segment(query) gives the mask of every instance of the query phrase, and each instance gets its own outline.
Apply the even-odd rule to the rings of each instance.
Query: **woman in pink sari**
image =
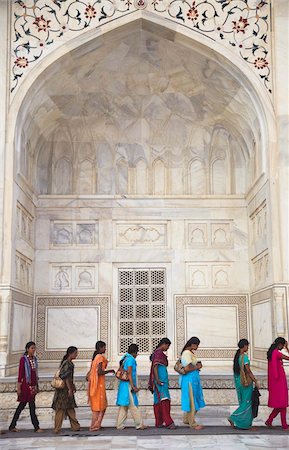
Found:
[[[286,375],[283,366],[283,359],[289,360],[289,356],[284,355],[281,350],[285,347],[289,354],[288,344],[283,337],[277,337],[267,352],[268,366],[268,389],[269,393],[268,404],[273,410],[264,424],[271,429],[273,420],[280,412],[282,428],[285,430],[289,428],[286,420],[286,411],[288,404],[288,391]]]

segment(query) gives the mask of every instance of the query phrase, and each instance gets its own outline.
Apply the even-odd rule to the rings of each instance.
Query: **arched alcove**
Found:
[[[35,194],[56,194],[54,177],[56,160],[65,156],[73,164],[73,185],[67,194],[78,193],[115,195],[119,189],[113,180],[119,169],[117,156],[119,149],[125,149],[122,159],[130,167],[134,166],[134,161],[142,159],[146,162],[149,178],[154,180],[155,162],[158,158],[167,166],[166,187],[160,192],[174,195],[193,194],[191,176],[189,183],[183,178],[187,170],[187,161],[200,160],[206,161],[204,168],[210,180],[210,193],[214,195],[225,194],[244,194],[253,180],[244,175],[254,161],[253,178],[257,178],[265,164],[261,155],[265,137],[260,137],[260,113],[252,102],[249,84],[240,71],[205,47],[168,30],[162,34],[163,27],[143,21],[136,21],[133,25],[106,34],[100,43],[98,38],[70,52],[43,72],[33,87],[33,95],[27,94],[19,114],[17,130],[22,129],[25,123],[25,134],[16,143],[16,150],[20,156],[17,171],[27,179],[27,144],[34,177],[32,181]],[[83,160],[92,161],[93,180],[83,190],[77,181]],[[220,133],[226,134],[226,142],[221,152]],[[122,194],[129,194],[129,182],[126,189],[121,188]],[[218,185],[226,178],[226,187]],[[142,194],[152,194],[155,190],[148,190]],[[182,178],[182,186],[174,181]],[[94,181],[98,172],[96,191]]]
[[[64,55],[44,70],[27,93],[18,115],[15,142],[16,162],[15,181],[29,197],[23,179],[29,183],[34,203],[36,236],[31,260],[18,259],[22,271],[34,263],[32,290],[36,296],[63,297],[62,309],[74,306],[104,307],[100,293],[105,292],[113,304],[102,315],[111,318],[112,340],[109,344],[115,361],[132,337],[147,354],[166,331],[178,333],[173,311],[175,311],[174,295],[181,293],[188,297],[188,304],[201,292],[214,296],[216,287],[222,297],[220,301],[212,297],[211,305],[232,315],[231,294],[244,315],[236,314],[236,333],[247,328],[247,296],[250,289],[248,246],[248,216],[246,208],[248,194],[266,168],[267,135],[264,115],[250,81],[233,64],[210,49],[177,33],[146,21],[137,21],[84,44]],[[40,357],[53,361],[57,351],[56,344],[47,332],[48,343],[43,343]],[[37,306],[35,312],[36,329],[41,331],[43,314],[38,313]],[[213,349],[204,354],[213,359],[217,350]],[[81,349],[83,359],[87,359],[85,349]],[[80,315],[89,319],[84,308]],[[27,153],[31,169],[27,170]]]

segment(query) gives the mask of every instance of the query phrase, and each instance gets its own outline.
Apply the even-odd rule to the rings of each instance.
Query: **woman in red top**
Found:
[[[16,432],[21,431],[16,428],[17,422],[21,413],[28,402],[29,405],[30,415],[32,423],[36,432],[42,432],[39,426],[39,422],[35,410],[35,397],[38,392],[38,362],[35,355],[36,347],[33,341],[26,343],[24,355],[20,359],[18,375],[17,391],[19,404],[9,427],[9,431]]]
[[[288,406],[288,389],[286,375],[283,366],[283,359],[289,360],[289,357],[280,351],[285,347],[289,353],[288,344],[283,337],[277,337],[267,352],[268,366],[268,389],[269,393],[268,404],[273,410],[265,423],[267,427],[272,428],[273,420],[280,412],[282,428],[285,430],[289,428],[286,420],[286,410]]]

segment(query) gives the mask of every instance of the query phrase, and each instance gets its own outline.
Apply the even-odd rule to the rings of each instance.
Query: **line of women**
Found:
[[[196,413],[205,406],[200,377],[200,371],[203,365],[196,357],[195,352],[201,343],[197,337],[192,337],[186,343],[181,353],[182,373],[179,380],[181,391],[181,407],[184,414],[183,421],[193,429],[198,430],[204,428],[196,420]],[[151,365],[148,388],[153,395],[155,426],[161,428],[175,429],[176,425],[171,415],[171,404],[169,388],[168,365],[168,359],[166,353],[172,342],[167,338],[163,338],[150,357]],[[252,402],[252,395],[254,384],[259,389],[259,384],[251,369],[248,354],[249,341],[245,339],[241,339],[238,344],[238,349],[234,358],[233,368],[235,385],[239,402],[239,406],[228,419],[231,426],[240,429],[250,429],[253,421]],[[283,366],[283,360],[289,360],[289,356],[282,353],[284,346],[289,354],[288,342],[283,337],[278,337],[273,343],[267,353],[268,365],[268,383],[269,397],[268,404],[273,410],[265,423],[267,427],[272,428],[275,417],[280,413],[282,426],[284,430],[288,429],[286,418],[286,411],[288,404],[288,391],[286,375]],[[147,428],[144,424],[139,406],[138,394],[139,390],[137,379],[137,364],[136,359],[139,351],[137,344],[131,344],[127,352],[121,359],[119,369],[127,375],[119,380],[116,404],[119,406],[116,424],[117,429],[124,429],[129,411],[133,419],[137,430],[142,430]],[[28,402],[29,406],[31,419],[35,432],[42,432],[35,410],[35,398],[38,392],[38,362],[35,355],[36,347],[35,342],[27,342],[24,355],[20,358],[17,389],[19,405],[8,429],[13,432],[21,431],[16,427],[20,415]],[[52,407],[55,411],[55,420],[54,433],[60,433],[64,418],[68,417],[73,431],[79,431],[80,427],[75,411],[77,407],[74,395],[76,391],[74,380],[74,365],[73,360],[77,358],[78,350],[75,346],[71,346],[67,350],[59,366],[59,377],[63,382],[63,386],[55,390]],[[105,356],[106,350],[106,343],[99,340],[96,344],[87,378],[88,382],[87,394],[92,413],[90,431],[95,432],[100,430],[107,405],[105,382],[105,375],[109,373],[116,374],[113,369],[107,370],[108,362]]]

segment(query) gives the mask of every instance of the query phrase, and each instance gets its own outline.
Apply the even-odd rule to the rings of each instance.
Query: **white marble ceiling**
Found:
[[[143,158],[150,163],[153,158],[161,158],[171,166],[177,166],[195,156],[205,161],[210,159],[214,137],[217,129],[218,139],[224,134],[234,156],[234,163],[237,167],[247,165],[256,146],[260,145],[260,127],[257,112],[253,104],[249,87],[235,68],[209,50],[175,33],[142,21],[138,21],[133,24],[96,39],[67,54],[43,72],[25,98],[18,120],[18,132],[22,134],[17,151],[29,153],[33,167],[29,169],[33,180],[38,178],[39,193],[48,193],[49,167],[62,157],[68,157],[72,162],[86,160],[96,161],[97,167],[108,167],[116,163],[116,159],[125,159],[130,167],[139,159]],[[219,142],[220,149],[225,144]]]

